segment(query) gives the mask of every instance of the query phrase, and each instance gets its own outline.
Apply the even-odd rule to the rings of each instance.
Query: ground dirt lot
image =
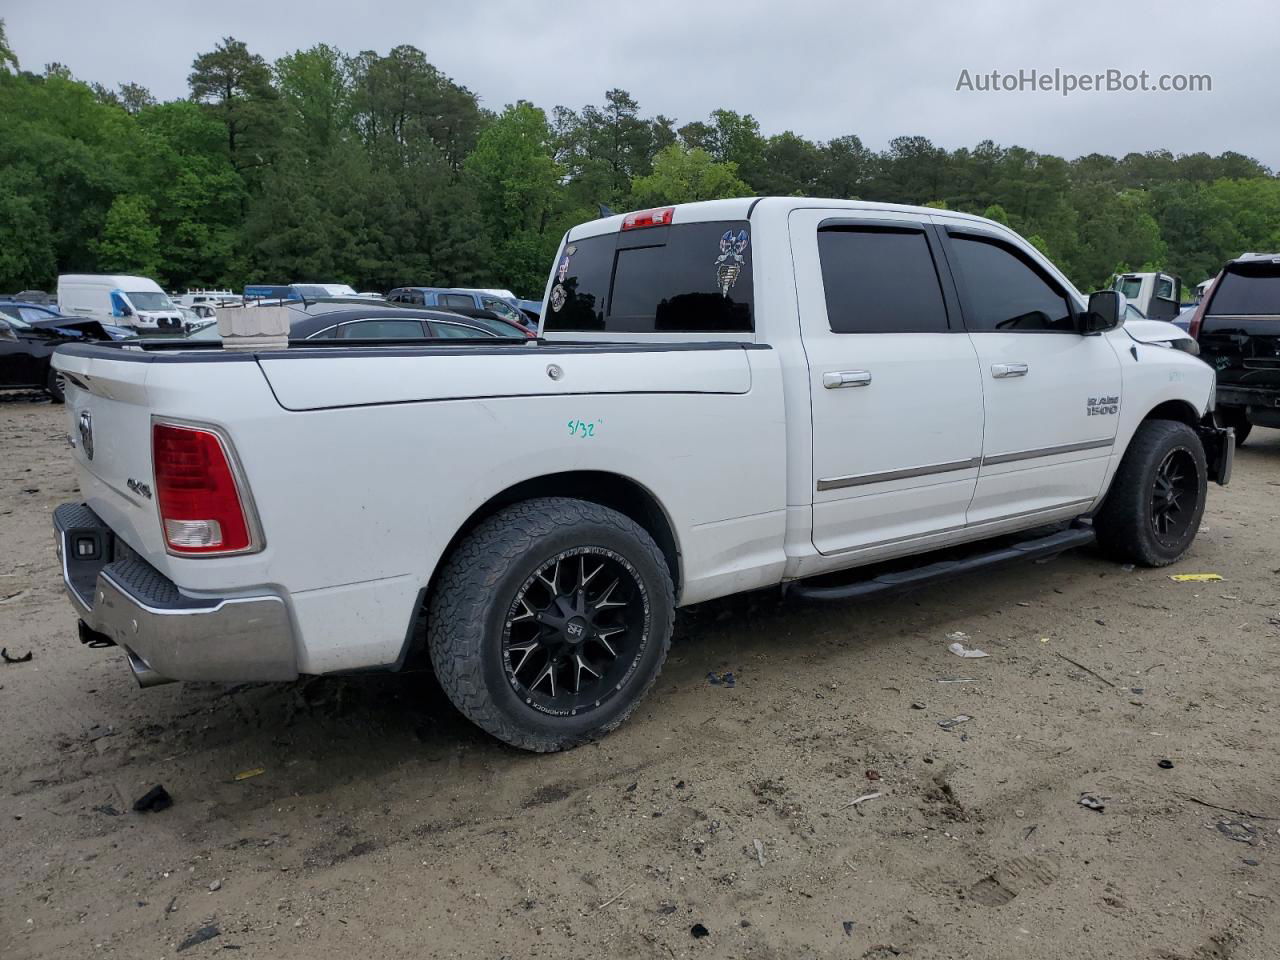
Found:
[[[48,514],[73,496],[61,408],[11,395],[0,406],[0,644],[31,662],[0,666],[0,957],[64,957],[465,958],[691,957],[1132,958],[1215,960],[1280,956],[1280,707],[1280,433],[1260,429],[1239,457],[1233,486],[1212,489],[1204,530],[1188,558],[1169,571],[1124,570],[1086,551],[861,606],[794,607],[763,594],[704,606],[683,615],[670,661],[654,693],[626,726],[602,744],[555,756],[524,755],[485,738],[452,712],[427,675],[373,676],[262,686],[178,685],[138,690],[119,650],[81,648],[55,565]],[[135,815],[131,801],[158,782],[174,795],[171,810]],[[961,629],[993,656],[975,662],[948,654],[946,634]],[[1171,583],[1167,572],[1220,572],[1222,583]],[[710,685],[706,674],[730,670],[737,686]],[[1083,792],[1105,799],[1103,813],[1078,805]],[[183,942],[206,926],[218,935],[184,949]],[[947,733],[937,723],[963,713],[973,718]]]

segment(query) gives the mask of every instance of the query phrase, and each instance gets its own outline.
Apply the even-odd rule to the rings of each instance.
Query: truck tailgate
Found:
[[[1199,336],[1202,358],[1216,368],[1219,385],[1246,387],[1280,388],[1280,315],[1222,316],[1209,315],[1205,318]]]
[[[463,347],[405,350],[365,350],[340,353],[332,349],[295,349],[258,355],[260,364],[279,403],[289,411],[479,397],[625,393],[691,393],[746,394],[751,388],[751,370],[742,343],[670,344],[553,344],[525,348],[516,346],[474,350]]]
[[[55,357],[55,366],[67,376],[66,402],[67,434],[77,468],[82,496],[91,509],[133,548],[141,552],[164,551],[158,513],[150,496],[152,483],[150,428],[151,409],[146,384],[149,365],[84,354],[66,355],[60,352]]]

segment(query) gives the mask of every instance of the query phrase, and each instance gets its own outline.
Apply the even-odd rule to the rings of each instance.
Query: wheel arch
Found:
[[[1180,399],[1164,400],[1151,409],[1142,419],[1139,423],[1154,420],[1169,420],[1183,423],[1194,430],[1201,424],[1201,417],[1194,405],[1188,401]]]
[[[566,497],[583,500],[616,510],[634,521],[653,537],[668,565],[677,598],[681,595],[682,571],[680,547],[673,523],[656,495],[644,485],[626,476],[606,471],[580,470],[542,475],[515,483],[491,497],[478,507],[457,530],[443,552],[426,590],[426,597],[430,595],[443,562],[472,530],[489,517],[510,504],[541,497]]]

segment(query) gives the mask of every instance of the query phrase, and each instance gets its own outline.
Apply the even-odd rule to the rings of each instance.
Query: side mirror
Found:
[[[12,327],[7,320],[0,317],[0,340],[15,341],[18,339]]]
[[[1085,335],[1100,333],[1114,329],[1120,325],[1124,317],[1125,304],[1123,295],[1115,290],[1096,291],[1089,296],[1087,309],[1080,319],[1080,332]]]

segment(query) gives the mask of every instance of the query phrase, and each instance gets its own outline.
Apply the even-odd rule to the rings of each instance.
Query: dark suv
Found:
[[[1201,358],[1217,371],[1217,415],[1221,425],[1235,427],[1237,445],[1243,443],[1253,425],[1280,428],[1280,254],[1248,254],[1225,264],[1191,319],[1189,333],[1199,342]]]

